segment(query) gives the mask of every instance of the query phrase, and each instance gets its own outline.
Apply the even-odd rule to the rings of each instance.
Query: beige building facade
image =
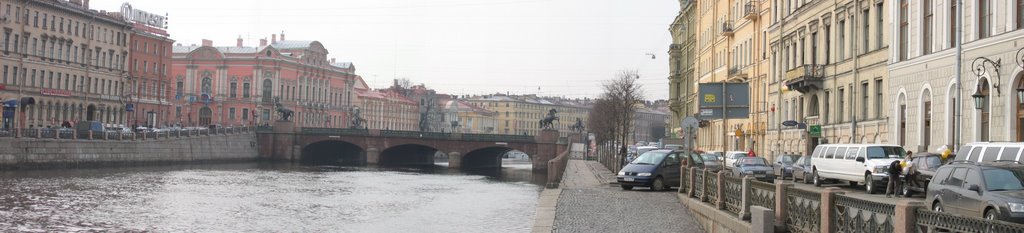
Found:
[[[88,1],[1,0],[0,11],[5,17],[0,18],[0,26],[3,30],[3,50],[0,56],[0,67],[3,73],[0,79],[0,97],[3,101],[33,99],[36,103],[25,106],[24,113],[4,122],[6,127],[59,127],[63,121],[95,120],[105,123],[125,124],[126,84],[128,76],[125,67],[128,51],[127,43],[131,27],[121,17],[88,9]]]
[[[892,119],[887,124],[894,129],[887,136],[891,142],[902,145],[908,149],[936,151],[944,145],[957,147],[958,140],[960,145],[977,141],[1024,141],[1024,102],[1019,96],[1024,93],[1024,50],[1020,50],[1024,42],[1024,5],[1023,0],[963,0],[962,17],[957,17],[956,0],[916,1],[894,0],[889,14],[898,20],[891,30],[893,47],[889,55],[892,62],[889,67],[892,78],[887,91]],[[961,88],[957,87],[956,19],[962,19]],[[975,95],[984,101],[980,107],[975,102]]]
[[[758,153],[766,152],[762,142],[766,140],[767,101],[766,97],[769,68],[764,51],[768,34],[766,30],[771,12],[771,3],[762,1],[728,0],[724,1],[702,0],[696,1],[694,23],[687,28],[696,29],[693,53],[696,59],[693,72],[694,80],[690,92],[696,94],[699,83],[716,83],[725,82],[750,84],[750,116],[746,119],[708,120],[708,124],[698,130],[697,147],[708,151],[741,150],[754,150]],[[696,112],[698,107],[695,103],[692,111]]]
[[[769,100],[768,129],[766,140],[772,154],[788,153],[807,154],[819,143],[891,143],[888,133],[892,122],[889,118],[892,107],[890,97],[886,95],[889,81],[888,68],[891,17],[888,12],[894,2],[887,0],[856,1],[852,0],[830,0],[806,1],[774,0],[772,22],[768,28],[771,66],[768,96]],[[811,131],[820,127],[820,135]]]

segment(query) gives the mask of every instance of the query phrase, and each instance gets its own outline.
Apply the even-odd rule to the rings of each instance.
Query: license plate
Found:
[[[631,182],[634,181],[634,178],[624,178],[624,182],[625,181]]]

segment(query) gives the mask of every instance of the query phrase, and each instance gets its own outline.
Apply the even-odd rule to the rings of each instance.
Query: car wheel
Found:
[[[813,180],[814,186],[819,187],[821,186],[822,182],[822,181],[818,174],[817,170],[814,170],[813,173]]]
[[[944,210],[940,202],[936,202],[933,204],[932,211],[937,212],[943,212]]]
[[[811,175],[806,173],[806,172],[801,173],[803,174],[803,183],[807,184],[811,184],[812,183],[810,179],[807,177],[811,177]]]
[[[876,194],[877,190],[875,189],[875,185],[871,175],[870,174],[866,174],[864,178],[865,178],[865,182],[864,180],[865,186],[865,191],[869,194]]]
[[[660,176],[653,181],[653,182],[651,186],[651,190],[654,191],[663,191],[665,188],[663,180]]]
[[[988,220],[998,220],[998,217],[996,211],[990,208],[988,208],[984,213],[984,218]]]
[[[633,186],[627,185],[621,185],[620,188],[621,186],[622,190],[632,190],[633,188]]]
[[[909,189],[909,184],[905,183],[904,182],[901,186],[901,194],[905,197],[910,197],[913,195],[913,191]]]

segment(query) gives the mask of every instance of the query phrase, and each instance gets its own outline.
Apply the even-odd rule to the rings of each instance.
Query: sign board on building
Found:
[[[155,14],[133,8],[130,4],[126,2],[122,5],[121,10],[122,15],[124,19],[129,22],[137,22],[149,26],[162,29],[165,28],[166,18],[168,17]]]
[[[749,118],[749,95],[750,91],[748,83],[700,83],[698,89],[700,98],[699,105],[699,116],[703,119],[721,119],[725,118],[732,119],[744,119]]]
[[[71,96],[71,91],[67,90],[52,89],[46,88],[41,89],[41,95],[54,96],[59,96],[66,97]]]
[[[808,128],[809,137],[821,137],[821,126],[819,125],[810,125]]]

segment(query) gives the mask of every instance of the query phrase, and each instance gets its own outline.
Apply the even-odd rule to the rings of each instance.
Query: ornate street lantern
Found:
[[[1016,90],[1017,91],[1018,103],[1024,103],[1024,85],[1020,85]]]
[[[972,96],[974,99],[976,105],[976,109],[982,109],[984,105],[986,100],[986,96],[981,92],[981,86],[979,86],[975,93]]]

